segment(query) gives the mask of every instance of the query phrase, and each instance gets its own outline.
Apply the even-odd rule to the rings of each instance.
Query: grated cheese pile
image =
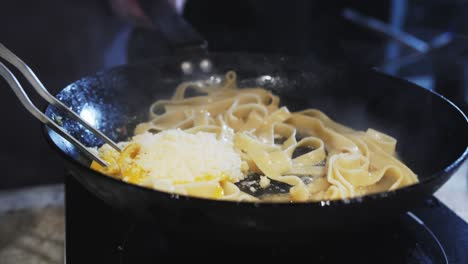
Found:
[[[144,170],[148,171],[148,177],[152,179],[167,179],[173,181],[174,184],[180,184],[194,182],[202,180],[210,180],[208,178],[223,180],[238,181],[243,177],[241,170],[241,160],[240,156],[234,149],[232,141],[224,140],[218,140],[215,133],[200,132],[193,134],[177,129],[160,132],[157,134],[145,133],[134,137],[132,142],[139,144],[141,148],[139,153],[135,160]]]
[[[105,168],[94,162],[91,167],[108,175],[136,184],[170,192],[212,198],[221,198],[224,194],[222,183],[226,181],[236,182],[244,178],[245,165],[242,161],[239,153],[235,150],[232,137],[217,138],[216,134],[205,132],[189,133],[179,129],[173,129],[154,134],[147,132],[134,136],[130,142],[123,142],[124,150],[119,153],[106,144],[99,149],[99,154],[109,165]]]

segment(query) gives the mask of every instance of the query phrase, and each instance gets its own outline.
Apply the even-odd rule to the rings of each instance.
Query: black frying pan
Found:
[[[84,186],[99,198],[129,215],[136,215],[160,225],[168,232],[183,234],[202,232],[203,237],[236,239],[256,241],[261,240],[308,237],[296,234],[307,232],[327,232],[358,227],[390,219],[412,208],[436,191],[458,168],[468,156],[468,126],[466,116],[452,103],[440,95],[402,80],[387,76],[372,70],[343,63],[326,63],[307,58],[290,57],[277,55],[225,54],[198,52],[185,52],[181,54],[120,67],[78,80],[61,91],[57,97],[79,114],[85,111],[100,130],[116,141],[129,138],[136,124],[147,120],[148,107],[154,100],[169,97],[181,81],[222,76],[227,70],[236,70],[241,86],[258,85],[271,90],[281,96],[281,102],[293,111],[311,107],[320,109],[336,120],[357,129],[373,128],[386,132],[398,139],[397,151],[403,161],[418,174],[421,183],[394,191],[345,200],[314,202],[293,204],[281,203],[255,203],[220,201],[180,196],[132,185],[95,172],[89,168],[90,161],[73,146],[46,127],[44,131],[52,146],[64,159],[72,175]],[[101,142],[75,122],[64,117],[61,122],[66,130],[89,146],[99,146]],[[177,21],[170,24],[183,29],[184,34],[168,37],[172,42],[184,47],[183,43],[197,44],[188,47],[200,46],[200,38]],[[213,67],[208,71],[202,71],[198,65],[203,60],[209,60]],[[194,72],[186,73],[181,69],[182,62],[191,62]],[[62,114],[50,105],[45,113],[53,118]],[[174,16],[167,16],[168,20],[174,20]],[[185,40],[181,36],[192,36]]]

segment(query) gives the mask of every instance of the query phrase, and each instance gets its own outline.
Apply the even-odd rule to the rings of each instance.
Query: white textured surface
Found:
[[[25,188],[21,189],[14,190],[0,191],[0,214],[8,211],[15,210],[26,209],[43,208],[47,206],[62,206],[64,203],[64,187],[61,183],[56,185],[51,185]]]
[[[468,222],[468,159],[457,172],[457,173],[452,176],[447,183],[442,186],[434,195],[445,204],[457,214],[467,222]]]
[[[5,191],[0,192],[0,264],[10,264],[22,263],[20,264],[64,263],[64,242],[65,236],[64,205],[64,186],[59,184]]]
[[[65,231],[64,210],[63,206],[48,206],[43,208],[27,209],[22,209],[0,214],[0,263],[5,264],[45,264],[64,263],[64,249]]]

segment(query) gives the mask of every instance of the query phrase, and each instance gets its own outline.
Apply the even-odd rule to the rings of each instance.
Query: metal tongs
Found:
[[[49,92],[26,63],[25,64],[22,60],[0,43],[0,57],[10,63],[20,71],[40,96],[52,105],[62,111],[70,117],[77,121],[99,138],[119,152],[121,152],[121,148],[113,141],[101,132],[84,120],[76,113],[52,95]],[[79,141],[43,113],[34,105],[13,73],[0,61],[0,74],[8,83],[25,108],[35,117],[40,121],[52,129],[75,146],[87,156],[103,166],[107,166],[107,163],[97,155],[91,151]]]

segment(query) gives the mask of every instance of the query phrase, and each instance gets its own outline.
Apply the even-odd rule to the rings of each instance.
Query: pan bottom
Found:
[[[119,246],[121,263],[153,263],[161,257],[170,257],[174,259],[190,256],[197,256],[214,260],[213,257],[248,259],[253,258],[260,258],[265,259],[284,256],[293,257],[305,257],[320,263],[346,263],[350,261],[360,263],[448,263],[444,249],[428,227],[412,213],[406,213],[394,225],[381,228],[376,227],[363,230],[337,234],[329,233],[320,237],[312,237],[306,242],[290,244],[280,240],[276,241],[276,245],[253,244],[248,241],[232,243],[215,240],[210,240],[210,234],[196,238],[188,236],[184,239],[179,236],[175,237],[169,237],[156,228],[143,225],[134,224],[130,226],[126,235]]]

